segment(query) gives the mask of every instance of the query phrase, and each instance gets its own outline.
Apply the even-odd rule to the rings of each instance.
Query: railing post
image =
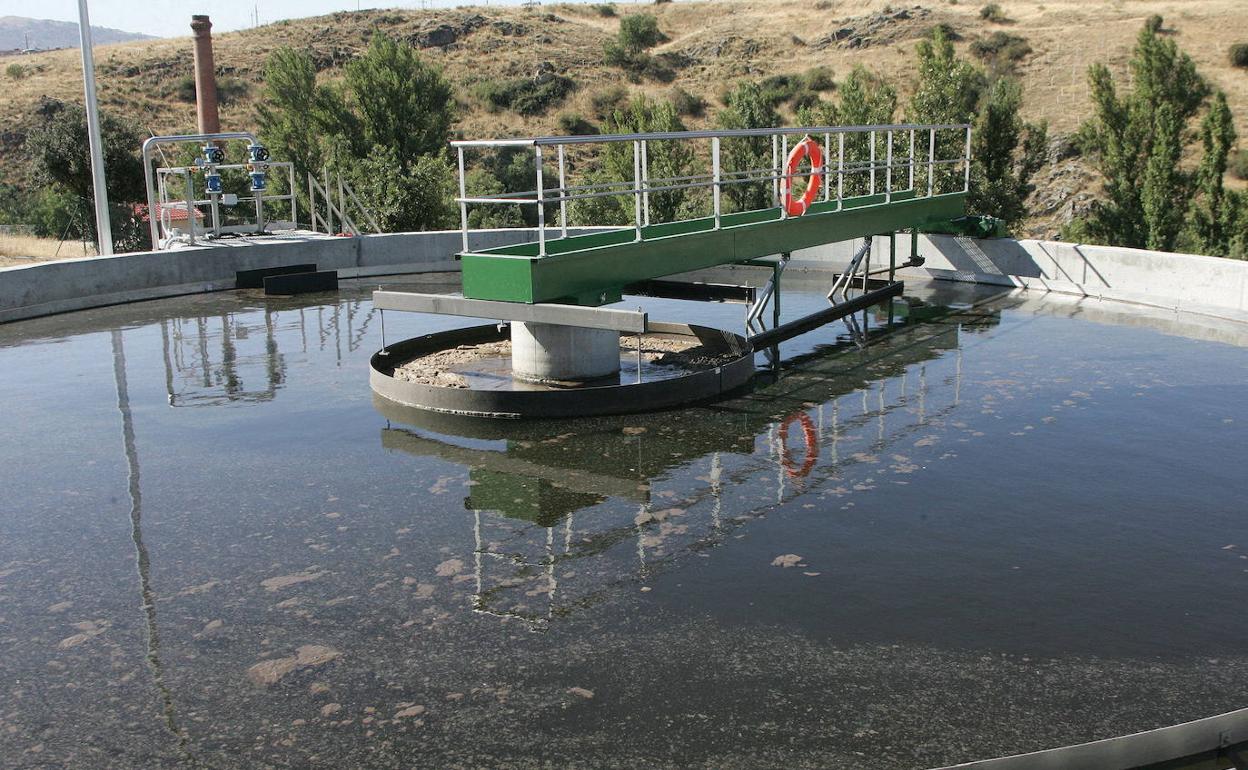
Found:
[[[634,139],[633,146],[634,174],[634,210],[635,232],[635,241],[640,242],[642,239],[642,216],[641,183],[640,142]]]
[[[830,198],[831,183],[830,176],[828,172],[828,165],[831,154],[830,149],[830,134],[824,133],[824,147],[822,167],[823,183],[823,199],[826,203]]]
[[[317,218],[313,185],[314,181],[311,170],[307,174],[309,201],[309,208],[311,224],[311,228],[313,232],[317,232],[316,225],[316,218]]]
[[[869,132],[869,140],[870,144],[869,153],[869,163],[870,167],[869,178],[869,195],[874,196],[876,189],[876,143],[875,145],[876,132],[873,130]]]
[[[846,133],[842,132],[838,134],[838,160],[837,183],[837,200],[838,204],[837,209],[839,211],[843,208],[844,186],[845,135]]]
[[[969,192],[970,179],[971,175],[971,152],[972,130],[969,124],[966,126],[965,141],[964,168],[964,188],[963,192]]]
[[[296,177],[293,163],[288,168],[288,183],[291,199],[291,219],[294,224],[298,230],[297,203]]]
[[[561,143],[557,148],[559,181],[560,213],[560,220],[561,236],[567,238],[567,209],[566,170],[565,147]]]
[[[913,193],[915,185],[915,169],[914,165],[915,141],[915,131],[912,127],[909,132],[908,170],[908,190]]]
[[[648,143],[645,139],[640,142],[641,159],[642,201],[642,218],[643,226],[650,226],[649,190],[648,159]]]
[[[931,128],[929,134],[929,150],[928,173],[928,191],[927,196],[931,198],[934,194],[935,147],[936,139],[935,140],[936,128]]]
[[[713,187],[713,205],[715,225],[715,229],[720,229],[721,225],[721,168],[720,137],[712,137],[712,165]]]
[[[770,176],[772,183],[773,203],[779,204],[779,136],[776,134],[772,134],[772,168]]]
[[[781,219],[788,219],[786,199],[792,197],[792,189],[793,179],[787,175],[787,168],[785,172],[781,172],[777,164],[777,171],[776,175],[780,177],[778,181],[779,185],[779,203],[781,211]],[[779,156],[781,162],[787,164],[788,150],[788,139],[787,135],[780,135],[781,149]]]
[[[536,189],[537,195],[537,214],[539,249],[539,257],[546,257],[545,221],[543,179],[543,169],[542,146],[535,144]]]
[[[886,158],[886,179],[885,202],[891,202],[893,145],[893,131],[889,130],[886,134],[887,139]]]
[[[464,149],[462,146],[457,148],[458,172],[458,183],[460,202],[460,213],[462,236],[462,248],[464,252],[469,252],[469,247],[467,203],[463,200],[466,196],[465,164],[464,157]]]
[[[327,165],[323,170],[324,185],[322,189],[326,202],[326,211],[327,217],[326,222],[328,234],[333,235],[333,210],[332,199],[329,193],[330,182],[329,181],[329,170]]]

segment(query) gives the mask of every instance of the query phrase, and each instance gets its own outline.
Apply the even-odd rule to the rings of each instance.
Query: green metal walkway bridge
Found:
[[[623,287],[643,281],[709,267],[740,263],[840,241],[906,231],[915,234],[927,228],[947,228],[950,221],[963,217],[970,176],[970,126],[955,124],[780,128],[452,142],[458,154],[464,298],[524,303],[558,303],[597,306],[619,301]],[[470,195],[464,170],[466,151],[531,151],[534,189],[520,193]],[[538,237],[531,243],[473,250],[468,207],[501,205],[535,207]],[[631,225],[603,232],[569,234],[569,208],[596,198],[631,198]],[[655,156],[678,144],[686,157],[705,166],[700,173],[655,177]],[[675,193],[686,198],[684,209],[702,208],[705,215],[672,221],[653,221],[655,196]],[[601,181],[600,175],[576,184],[572,172],[626,164],[631,150],[633,178]],[[749,189],[755,201],[769,196],[772,205],[753,210],[725,212],[725,198]],[[793,216],[786,203],[804,185],[809,207]],[[793,157],[804,143],[811,150],[801,171]],[[553,170],[558,184],[547,184]],[[602,163],[610,153],[615,163]]]
[[[620,301],[626,293],[701,299],[710,290],[736,293],[750,303],[746,324],[752,346],[774,358],[776,343],[900,295],[903,285],[896,279],[896,233],[906,232],[911,240],[909,265],[919,265],[918,234],[925,230],[948,231],[965,213],[971,166],[971,127],[965,124],[804,127],[456,141],[461,232],[462,297],[379,290],[373,297],[376,308],[512,321],[512,348],[540,363],[538,376],[576,380],[618,359],[618,332],[646,333],[650,326],[645,312],[603,307]],[[854,240],[863,242],[830,287],[828,308],[781,325],[779,279],[794,251]],[[531,169],[533,188],[522,192],[470,192],[468,169],[492,153],[497,164]],[[770,278],[762,289],[657,280],[707,268],[738,264],[771,269]],[[472,224],[495,220],[498,207],[523,207],[536,231],[532,242],[500,246],[498,236]],[[890,238],[888,266],[871,271],[872,239],[883,234]],[[761,314],[770,305],[772,326],[767,329]]]

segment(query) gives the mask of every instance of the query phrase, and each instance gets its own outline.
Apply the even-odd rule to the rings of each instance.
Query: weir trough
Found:
[[[429,372],[404,382],[408,365],[474,338],[487,343],[482,356],[497,359],[501,341],[479,329],[400,342],[374,355],[372,383],[379,394],[419,408],[518,417],[642,411],[715,396],[740,385],[759,349],[777,364],[779,342],[901,295],[902,285],[896,278],[896,233],[905,232],[911,239],[910,265],[922,264],[916,245],[920,231],[946,232],[964,220],[970,173],[969,125],[904,125],[732,130],[452,142],[458,156],[461,233],[462,297],[378,290],[374,298],[377,308],[495,319],[509,334],[511,388],[488,387],[489,395],[443,394],[444,389],[479,393],[472,362],[457,359],[449,372],[431,363]],[[661,378],[650,398],[636,396],[646,384],[641,359],[644,336],[677,326],[653,324],[644,314],[611,308],[630,290],[696,299],[744,298],[750,302],[746,338],[722,331],[719,338],[739,353],[726,377],[716,356],[703,372],[686,357],[683,376]],[[829,307],[780,326],[780,279],[793,251],[860,238],[865,243],[828,291]],[[467,189],[467,155],[480,152],[532,154],[533,190],[476,195]],[[536,223],[536,241],[474,249],[469,207],[517,206]],[[708,287],[670,279],[680,273],[739,264],[772,271],[761,292],[749,286]],[[570,204],[606,206],[607,217],[631,216],[631,224],[593,233],[569,233]],[[637,382],[622,383],[619,332],[637,334]],[[657,174],[654,160],[676,146],[701,173]],[[889,236],[889,263],[872,279],[870,243],[875,236]],[[617,168],[631,156],[632,178],[575,180],[586,169]],[[709,330],[684,326],[702,342]],[[676,219],[673,210],[705,212]],[[630,389],[628,398],[609,395],[620,388]],[[771,329],[762,316],[771,308]]]

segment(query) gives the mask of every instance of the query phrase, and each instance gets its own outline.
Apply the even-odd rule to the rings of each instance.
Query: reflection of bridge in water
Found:
[[[835,345],[799,358],[776,380],[734,399],[701,408],[626,417],[556,423],[499,424],[411,411],[378,399],[374,402],[387,417],[417,428],[387,427],[382,434],[383,446],[419,456],[435,456],[468,467],[470,491],[463,504],[473,514],[474,611],[521,619],[535,629],[600,598],[620,582],[646,577],[682,559],[716,546],[744,524],[798,495],[814,492],[838,499],[870,487],[874,468],[889,454],[894,465],[915,466],[907,454],[933,451],[947,419],[961,404],[963,338],[998,323],[998,311],[970,310],[952,313],[913,301],[901,313],[926,322],[886,333],[878,326],[863,350],[850,332]]]

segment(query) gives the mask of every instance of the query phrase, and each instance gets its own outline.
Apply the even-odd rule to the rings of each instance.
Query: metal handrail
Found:
[[[869,126],[831,126],[704,130],[624,134],[586,135],[484,140],[454,140],[449,143],[453,147],[553,146],[576,144],[607,143],[633,141],[657,141],[675,139],[740,138],[809,134],[842,134],[936,129],[936,130],[970,129],[970,123],[955,124],[896,124]]]
[[[468,204],[532,205],[536,207],[538,256],[547,256],[547,205],[558,205],[558,237],[567,237],[568,202],[598,198],[632,196],[634,241],[643,241],[643,229],[651,226],[651,194],[680,190],[711,190],[714,227],[717,231],[722,225],[722,191],[733,185],[771,185],[772,208],[779,206],[781,220],[790,217],[782,199],[795,180],[822,178],[821,200],[826,203],[835,201],[839,212],[846,197],[883,195],[883,204],[891,203],[895,194],[936,197],[936,167],[962,166],[962,193],[969,192],[971,169],[971,125],[963,124],[894,124],[874,126],[830,126],[711,130],[489,140],[457,140],[450,143],[456,150],[459,178],[457,203],[460,209],[463,253],[470,253]],[[467,192],[465,150],[471,148],[501,148],[532,147],[536,187],[532,190],[470,196]],[[576,145],[618,144],[632,141],[633,171],[631,179],[568,186],[566,147]],[[651,179],[648,147],[654,141],[694,141],[710,139],[710,172]],[[771,138],[770,166],[726,171],[721,164],[722,139]],[[790,137],[798,135],[822,139],[823,161],[804,172],[787,173],[782,163],[789,155]],[[963,148],[959,157],[937,158],[937,132],[957,131]],[[846,158],[847,136],[869,137],[869,159]],[[554,146],[559,184],[548,187],[544,179],[543,148]],[[926,158],[918,156],[916,140],[922,132],[928,135]],[[847,189],[846,179],[866,179],[865,192],[858,188]],[[918,188],[917,170],[926,170],[926,194]],[[855,154],[865,149],[857,146],[848,148]],[[948,147],[947,138],[940,145]]]

